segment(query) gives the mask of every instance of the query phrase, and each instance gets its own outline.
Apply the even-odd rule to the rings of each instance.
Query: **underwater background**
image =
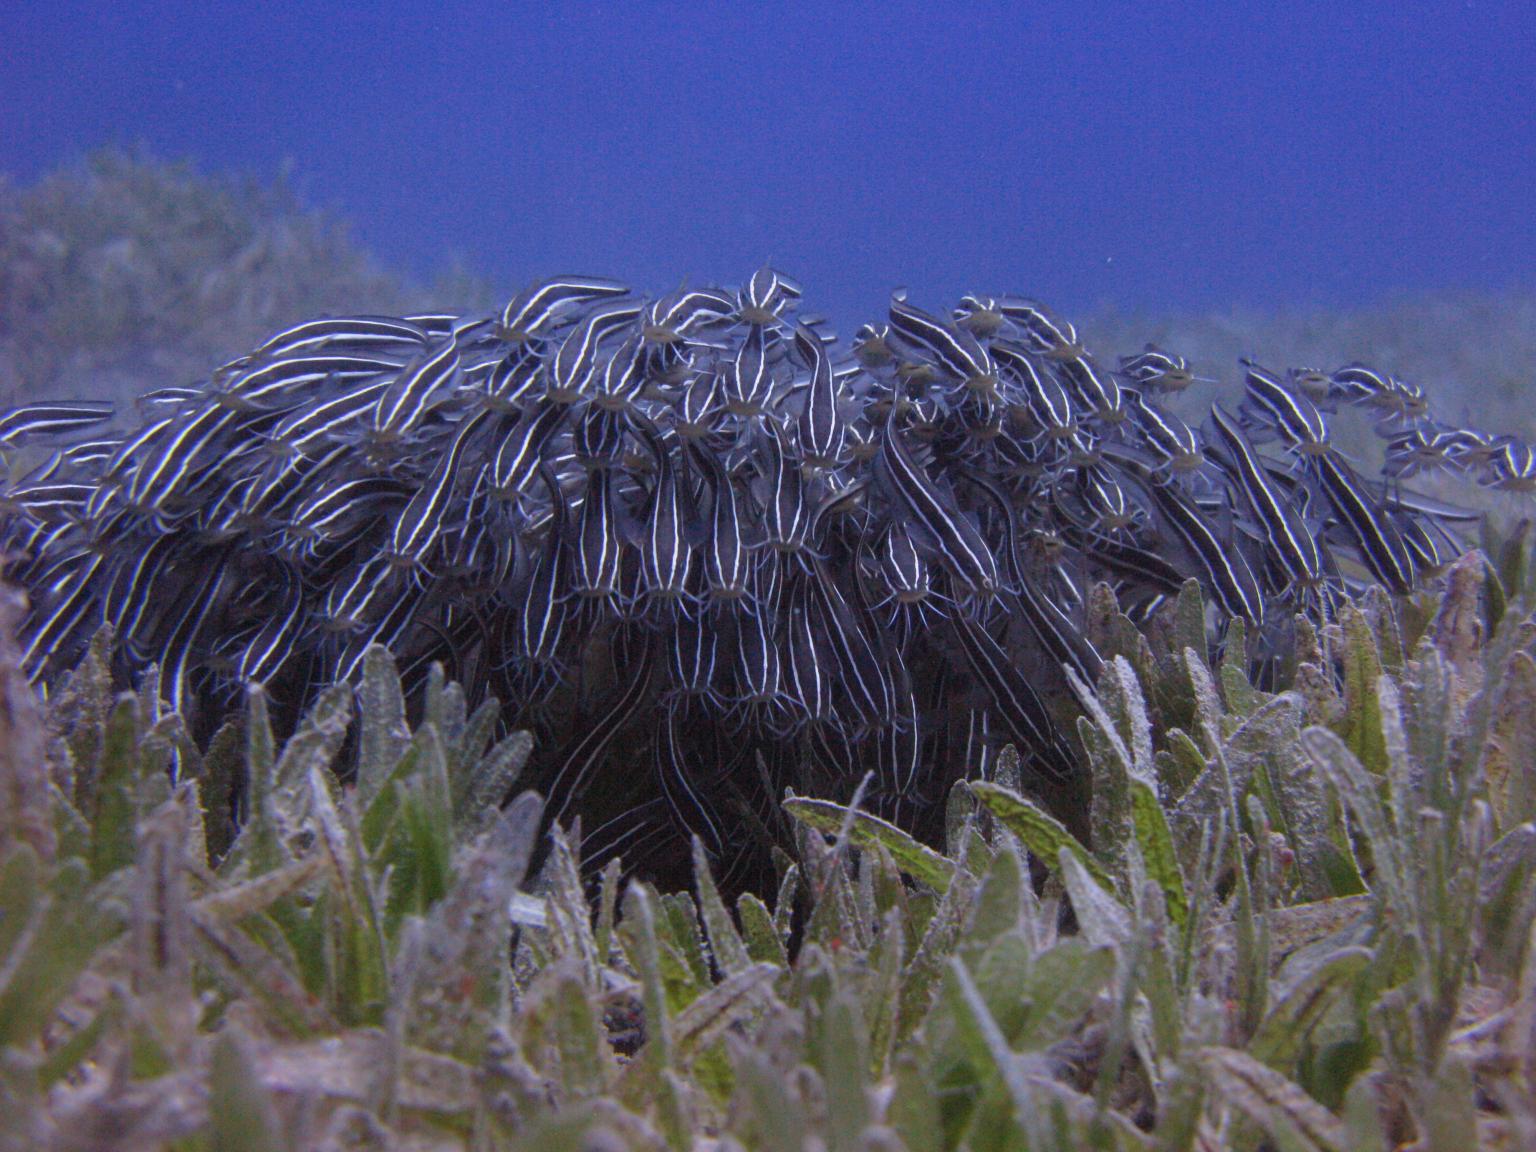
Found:
[[[766,260],[804,283],[807,309],[828,316],[841,335],[882,316],[892,287],[937,307],[972,291],[1029,293],[1074,318],[1099,344],[1128,351],[1154,339],[1228,379],[1243,352],[1292,364],[1372,358],[1485,419],[1530,432],[1517,402],[1535,361],[1536,12],[1523,3],[1307,4],[752,5],[726,11],[686,5],[203,5],[6,3],[0,71],[0,397],[116,395],[190,379],[279,326],[321,311],[492,305],[532,278],[570,271],[619,277],[650,293],[688,284],[738,284]]]
[[[1528,3],[753,5],[0,4],[0,1149],[824,1149],[828,1151],[1536,1149],[1536,447],[1535,8]]]

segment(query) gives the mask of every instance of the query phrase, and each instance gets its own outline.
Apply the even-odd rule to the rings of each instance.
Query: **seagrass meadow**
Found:
[[[258,688],[202,748],[142,694],[114,691],[104,635],[43,707],[18,667],[13,601],[0,650],[0,1044],[0,1148],[1280,1149],[1527,1148],[1536,1144],[1536,772],[1536,669],[1529,546],[1517,536],[1486,540],[1432,587],[1395,601],[1377,589],[1344,603],[1325,627],[1299,626],[1294,676],[1277,692],[1251,683],[1238,638],[1212,663],[1197,583],[1180,591],[1169,629],[1149,636],[1104,599],[1097,630],[1105,672],[1082,692],[1078,731],[1092,783],[1091,814],[1077,837],[1027,797],[1011,750],[948,792],[942,840],[927,846],[858,806],[792,795],[781,802],[794,830],[774,855],[778,881],[766,892],[723,896],[698,841],[690,883],[673,892],[625,879],[618,859],[593,878],[560,828],[535,872],[542,801],[518,788],[527,736],[495,738],[494,706],[468,710],[462,689],[434,674],[413,726],[393,660],[379,647],[366,653],[359,687],[325,690],[286,742],[276,741]],[[354,783],[341,788],[334,769],[349,739],[356,745]],[[237,823],[226,800],[237,789],[249,796]]]

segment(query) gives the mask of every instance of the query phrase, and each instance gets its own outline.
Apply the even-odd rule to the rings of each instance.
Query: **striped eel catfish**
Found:
[[[1403,479],[1438,468],[1499,491],[1536,491],[1536,452],[1521,442],[1437,422],[1419,387],[1361,364],[1280,374],[1248,361],[1242,395],[1200,417],[1175,410],[1195,377],[1185,359],[1154,346],[1112,362],[1095,356],[1072,323],[1025,297],[969,295],[949,311],[894,294],[886,316],[845,343],[801,308],[802,287],[767,267],[736,290],[687,288],[649,298],[612,279],[566,275],[531,284],[495,313],[325,317],[294,324],[190,387],[179,383],[144,399],[140,424],[98,403],[44,402],[0,413],[0,446],[12,476],[0,497],[6,575],[31,598],[21,637],[29,675],[45,690],[59,682],[104,624],[114,628],[114,672],[127,685],[141,681],[203,737],[248,683],[259,682],[290,724],[325,685],[356,679],[368,646],[387,643],[413,693],[438,663],[475,699],[498,697],[505,722],[538,732],[536,780],[561,816],[583,815],[599,843],[683,844],[692,832],[728,863],[752,851],[740,828],[769,826],[783,786],[845,794],[872,772],[871,805],[932,831],[947,784],[1003,740],[1019,745],[1030,785],[1071,824],[1081,824],[1085,785],[1064,668],[1091,679],[1102,663],[1085,630],[1089,586],[1107,581],[1134,620],[1151,620],[1190,578],[1204,589],[1212,645],[1240,618],[1259,666],[1280,656],[1297,612],[1326,619],[1345,590],[1376,582],[1401,595],[1432,578],[1459,552],[1456,511],[1405,492]],[[1387,450],[1384,476],[1367,476],[1332,445],[1329,417],[1346,405],[1371,412]]]

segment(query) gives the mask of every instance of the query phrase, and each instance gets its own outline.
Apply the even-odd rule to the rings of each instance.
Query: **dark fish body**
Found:
[[[53,402],[23,405],[0,412],[0,446],[19,447],[34,439],[53,439],[98,427],[112,418],[114,411],[110,404],[87,402]]]

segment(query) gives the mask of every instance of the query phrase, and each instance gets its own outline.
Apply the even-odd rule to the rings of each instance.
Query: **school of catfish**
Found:
[[[491,314],[326,317],[287,328],[198,384],[143,395],[133,428],[94,403],[35,403],[0,414],[0,440],[14,475],[0,501],[7,574],[31,599],[21,638],[28,672],[45,687],[62,677],[105,623],[114,628],[116,671],[128,685],[153,675],[153,695],[204,735],[254,681],[290,719],[327,684],[356,680],[369,645],[389,645],[410,687],[435,663],[538,736],[537,780],[559,818],[588,813],[589,856],[696,832],[715,856],[732,859],[783,787],[819,782],[844,792],[872,772],[871,805],[899,819],[933,811],[956,763],[973,765],[1005,742],[1020,748],[1033,789],[1066,811],[1083,797],[1065,670],[1093,684],[1102,662],[1084,627],[1088,588],[1106,580],[1132,619],[1148,620],[1193,577],[1204,589],[1213,643],[1240,617],[1258,668],[1283,654],[1298,612],[1324,620],[1347,590],[1373,581],[1403,595],[1461,554],[1458,524],[1476,517],[1416,495],[1401,482],[1430,469],[1455,472],[1488,489],[1536,489],[1536,455],[1521,441],[1439,423],[1417,385],[1363,365],[1275,372],[1246,360],[1241,398],[1192,427],[1166,401],[1195,381],[1185,359],[1150,346],[1111,365],[1088,352],[1073,325],[1031,299],[972,295],[942,313],[893,295],[886,322],[863,326],[846,345],[800,311],[800,286],[766,267],[736,290],[686,288],[649,300],[606,278],[561,277],[533,284]],[[1386,446],[1383,474],[1367,477],[1330,439],[1329,417],[1345,405],[1369,411]]]

